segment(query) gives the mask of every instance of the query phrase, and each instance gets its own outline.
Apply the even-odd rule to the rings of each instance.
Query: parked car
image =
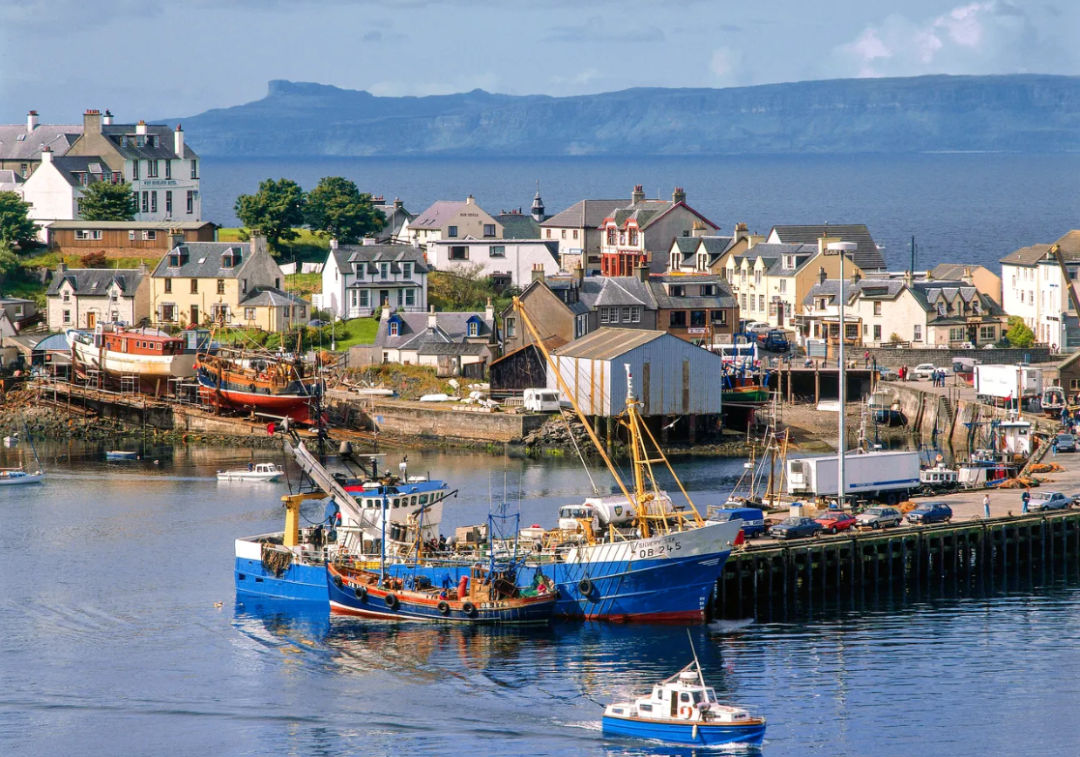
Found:
[[[924,503],[907,513],[906,518],[907,522],[913,524],[927,524],[943,522],[947,522],[951,519],[953,514],[951,509],[946,503]]]
[[[331,325],[329,321],[318,319],[311,319],[307,324],[308,327],[317,328],[324,327],[322,326]]]
[[[1077,452],[1077,441],[1076,436],[1069,434],[1059,434],[1056,438],[1056,446],[1058,452]]]
[[[930,363],[924,363],[916,366],[912,372],[913,376],[917,379],[927,380],[931,378],[933,373],[939,369]]]
[[[879,370],[879,379],[885,381],[897,381],[899,378],[899,373],[894,369],[885,367],[881,367]]]
[[[724,507],[722,508],[710,508],[708,515],[709,521],[726,522],[739,518],[743,521],[742,532],[747,539],[765,533],[765,525],[764,512],[758,508]]]
[[[821,524],[809,517],[789,517],[770,529],[769,534],[777,539],[792,539],[816,536],[822,529]]]
[[[899,510],[895,508],[886,506],[874,506],[857,516],[857,525],[861,527],[869,527],[876,529],[893,526],[899,526],[902,521],[902,516]]]
[[[1048,510],[1063,509],[1069,508],[1073,504],[1073,499],[1060,492],[1044,491],[1032,494],[1029,504],[1029,511],[1036,512]]]
[[[775,327],[768,322],[754,321],[750,321],[745,324],[743,332],[757,335],[760,334],[766,334]]]
[[[828,511],[817,517],[817,521],[827,533],[833,534],[850,529],[855,525],[856,519],[852,514],[846,511],[834,510],[836,511]]]

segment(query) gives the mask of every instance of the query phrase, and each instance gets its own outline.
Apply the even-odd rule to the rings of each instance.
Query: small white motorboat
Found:
[[[13,447],[18,445],[19,439],[18,433],[11,435],[3,437],[3,442],[4,446],[9,447]]]
[[[135,451],[115,450],[106,451],[106,460],[115,462],[134,461],[139,460],[139,453]]]
[[[257,463],[245,469],[217,471],[217,479],[227,481],[262,481],[269,482],[278,480],[284,473],[283,469],[278,465],[270,463]]]
[[[19,469],[8,469],[0,470],[0,486],[11,485],[20,485],[40,483],[44,480],[44,473],[40,470],[35,473],[29,473],[21,468]]]

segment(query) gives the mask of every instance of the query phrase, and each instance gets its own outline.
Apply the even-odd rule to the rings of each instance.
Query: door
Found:
[[[96,314],[93,312],[89,312],[87,315],[87,328],[91,330],[95,328],[96,324]]]
[[[199,323],[199,306],[196,304],[192,304],[190,311],[191,315],[190,322],[194,325]]]
[[[380,290],[380,302],[382,307],[389,307],[390,303],[390,299],[389,290]]]

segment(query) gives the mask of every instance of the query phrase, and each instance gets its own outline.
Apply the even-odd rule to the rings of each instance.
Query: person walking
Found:
[[[868,368],[870,367],[870,354],[868,350],[867,349],[864,353],[864,357],[865,367]]]
[[[1057,436],[1054,436],[1051,442],[1051,450],[1052,456],[1056,457],[1057,451]]]
[[[1031,497],[1030,492],[1030,488],[1026,488],[1021,497],[1022,501],[1022,513],[1026,515],[1029,511],[1029,502]]]
[[[989,493],[985,494],[983,500],[984,516],[985,520],[990,518],[990,498]]]

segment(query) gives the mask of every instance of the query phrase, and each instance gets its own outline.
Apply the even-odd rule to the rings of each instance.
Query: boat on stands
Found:
[[[469,575],[461,577],[456,587],[435,587],[423,576],[390,576],[383,572],[332,563],[327,566],[330,614],[378,620],[482,624],[540,624],[549,622],[553,613],[556,597],[547,583],[539,584],[543,589],[523,592],[515,583],[516,577],[513,571],[493,572],[474,566]]]
[[[256,463],[247,468],[224,471],[217,471],[216,477],[220,481],[240,481],[271,482],[276,481],[284,474],[284,470],[278,465],[271,463]]]
[[[253,351],[220,347],[216,354],[200,354],[195,365],[200,391],[205,400],[216,408],[253,413],[274,418],[287,418],[295,422],[307,423],[311,421],[310,406],[314,398],[322,393],[322,381],[315,370],[306,365],[299,356],[291,359],[265,351]]]
[[[129,328],[119,324],[98,324],[93,332],[71,329],[66,332],[67,341],[72,350],[76,374],[86,380],[98,379],[112,388],[124,388],[123,379],[132,377],[138,385],[131,388],[157,396],[169,391],[168,380],[178,378],[189,378],[195,375],[195,354],[186,349],[185,341],[159,330],[150,328]]]
[[[900,404],[887,389],[878,389],[871,394],[867,402],[867,407],[874,423],[882,426],[895,427],[904,425],[906,420],[900,408]]]
[[[623,736],[677,744],[711,746],[730,744],[761,745],[766,731],[766,718],[754,716],[744,708],[720,704],[713,688],[707,687],[695,652],[693,662],[674,675],[653,686],[650,694],[625,702],[613,703],[606,708],[602,720],[602,730],[605,736]]]

